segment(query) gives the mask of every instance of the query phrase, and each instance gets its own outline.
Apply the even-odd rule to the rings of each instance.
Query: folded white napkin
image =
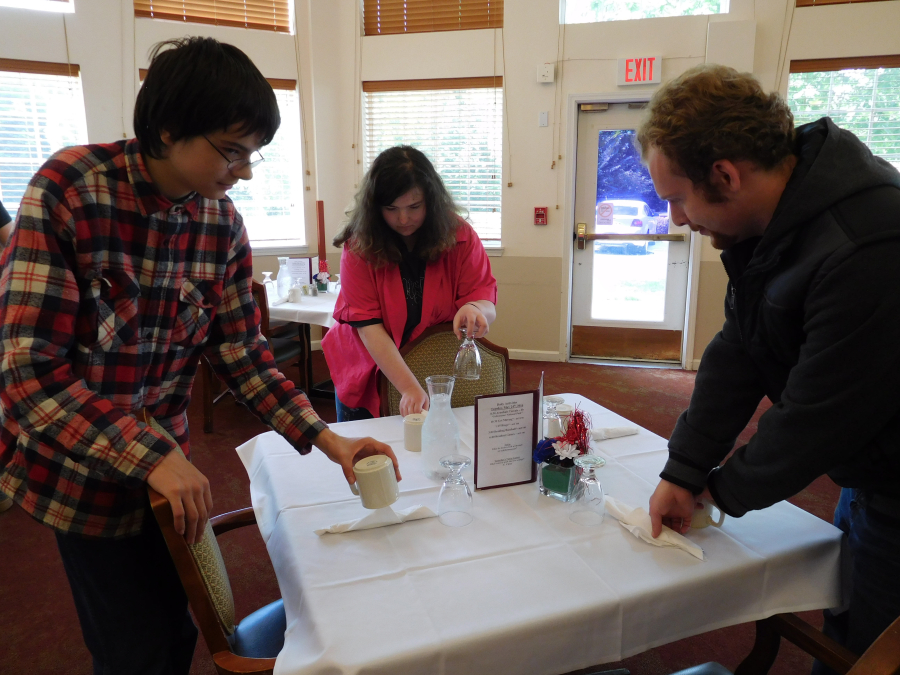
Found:
[[[597,428],[591,429],[591,436],[594,441],[599,441],[637,434],[639,430],[637,427],[610,427],[608,428]]]
[[[314,530],[316,534],[321,536],[327,533],[337,534],[352,531],[371,529],[386,526],[399,524],[409,521],[433,517],[437,515],[428,507],[417,505],[402,510],[396,511],[389,507],[378,509],[361,518],[347,522],[334,524],[326,528]]]
[[[664,525],[660,535],[657,539],[652,538],[651,520],[649,514],[642,508],[633,508],[610,496],[605,496],[605,503],[607,512],[617,519],[623,527],[642,540],[652,545],[662,547],[674,547],[684,550],[700,560],[704,560],[704,554],[702,549],[677,532]]]
[[[275,306],[287,303],[288,302],[288,298],[289,297],[286,296],[274,299],[273,300],[269,302],[271,306]]]

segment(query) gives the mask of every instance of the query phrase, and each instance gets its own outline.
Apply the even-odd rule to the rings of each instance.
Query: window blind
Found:
[[[288,248],[306,245],[303,172],[301,152],[302,144],[300,122],[299,98],[294,80],[269,80],[275,91],[282,122],[272,143],[260,150],[266,160],[253,169],[253,180],[241,181],[228,193],[242,216],[251,242],[256,250],[268,248]]]
[[[64,147],[88,143],[81,82],[78,65],[0,59],[0,199],[11,215],[15,214],[30,179],[50,155]]]
[[[365,35],[369,36],[390,34],[497,28],[503,27],[503,0],[364,0],[364,19]]]
[[[469,219],[482,241],[499,245],[501,238],[502,160],[502,86],[483,86],[459,88],[428,88],[429,81],[412,81],[417,88],[409,90],[398,89],[399,83],[364,82],[365,102],[365,164],[367,169],[382,150],[404,143],[416,147],[429,157],[458,205],[468,210]],[[495,82],[495,78],[480,78],[484,83]],[[502,78],[496,78],[496,85],[502,85]]]
[[[788,103],[795,117],[795,124],[800,125],[828,115],[840,127],[847,129],[859,137],[875,155],[881,156],[900,170],[900,56],[806,61],[792,61],[788,87]]]
[[[135,17],[141,17],[256,29],[262,29],[290,33],[290,9],[288,0],[134,0]]]

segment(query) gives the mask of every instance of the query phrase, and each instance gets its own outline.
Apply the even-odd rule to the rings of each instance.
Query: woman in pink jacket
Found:
[[[401,393],[400,411],[403,416],[428,409],[428,397],[401,357],[398,349],[433,325],[451,320],[458,338],[463,326],[469,335],[484,336],[495,318],[497,288],[484,247],[471,226],[457,214],[458,209],[431,162],[422,152],[410,146],[398,146],[384,151],[375,159],[360,188],[347,224],[334,240],[335,246],[344,246],[341,261],[341,289],[333,316],[338,322],[323,339],[323,349],[335,386],[338,421],[377,417],[380,402],[375,379],[379,368]]]

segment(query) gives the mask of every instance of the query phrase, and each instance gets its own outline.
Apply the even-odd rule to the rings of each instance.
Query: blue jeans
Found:
[[[849,610],[837,615],[825,609],[824,633],[860,656],[900,614],[900,525],[866,508],[868,495],[860,490],[843,488],[833,522],[847,537],[845,552],[849,555],[852,568]],[[834,672],[816,661],[812,671],[814,675],[829,675]]]
[[[364,407],[352,408],[345,406],[335,393],[337,422],[355,421],[358,420],[373,419],[373,415]]]
[[[162,535],[153,514],[149,513],[139,536],[122,539],[89,539],[76,535],[56,534],[57,543],[72,591],[85,643],[93,656],[93,675],[188,675],[198,634],[187,608],[187,599]]]

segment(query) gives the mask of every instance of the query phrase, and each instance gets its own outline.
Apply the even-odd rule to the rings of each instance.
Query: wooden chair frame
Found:
[[[158,522],[195,617],[210,651],[217,671],[221,675],[272,675],[275,663],[275,658],[260,659],[240,656],[232,652],[225,632],[221,624],[199,569],[183,536],[176,532],[171,507],[167,499],[148,486],[152,511]],[[252,507],[212,517],[210,523],[216,536],[234,529],[257,524]]]
[[[453,326],[451,322],[445,322],[428,328],[421,334],[398,350],[403,358],[424,340],[435,334],[445,332],[452,332]],[[379,412],[382,417],[390,415],[389,402],[389,389],[391,384],[379,369],[377,377],[377,387],[380,398],[380,408]],[[509,391],[510,385],[509,353],[507,348],[497,345],[484,338],[476,338],[475,341],[478,345],[497,353],[501,354],[506,365],[505,380],[505,391]]]
[[[768,672],[776,658],[782,636],[841,675],[897,675],[900,671],[900,618],[894,621],[865,652],[861,657],[857,656],[795,615],[790,613],[776,615],[756,622],[756,639],[752,650],[736,669],[734,675],[762,675]]]

